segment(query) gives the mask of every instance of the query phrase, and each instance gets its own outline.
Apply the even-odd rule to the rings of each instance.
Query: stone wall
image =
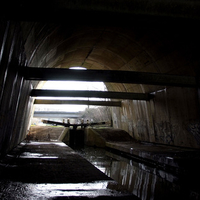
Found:
[[[199,112],[199,108],[197,94],[196,89],[171,87],[152,93],[155,95],[154,99],[148,101],[124,100],[122,108],[112,108],[113,124],[114,128],[120,128],[126,131],[137,140],[158,143],[169,145],[181,146],[188,147],[200,148],[200,133]]]

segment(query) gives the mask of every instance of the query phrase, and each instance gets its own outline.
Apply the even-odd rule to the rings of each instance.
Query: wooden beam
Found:
[[[35,99],[34,104],[68,104],[83,105],[87,105],[104,106],[121,107],[121,101],[97,101],[81,100],[51,100],[47,99],[49,100],[39,99]]]
[[[137,93],[119,92],[101,91],[94,91],[76,90],[47,90],[37,89],[33,89],[31,92],[30,96],[37,97],[91,97],[102,98],[119,99],[123,99],[142,100],[150,100],[153,96],[150,95],[145,93]]]
[[[59,68],[40,68],[24,67],[20,70],[24,76],[25,80],[36,80],[40,81],[49,80],[61,80],[70,81],[74,80],[79,81],[96,81],[122,83],[145,84],[156,85],[173,86],[190,87],[194,87],[197,85],[195,77],[191,76],[184,76],[174,75],[155,73],[140,72],[130,71],[108,70],[75,70]]]

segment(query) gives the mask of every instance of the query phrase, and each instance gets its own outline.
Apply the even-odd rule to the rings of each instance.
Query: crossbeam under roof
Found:
[[[122,99],[141,100],[149,100],[154,97],[153,96],[149,94],[145,93],[138,93],[120,92],[102,91],[96,91],[78,90],[51,90],[37,89],[33,89],[30,94],[30,96],[35,97],[76,97],[101,98],[118,99]]]
[[[169,86],[192,87],[197,87],[197,81],[195,77],[191,76],[185,76],[175,75],[156,73],[139,72],[133,71],[108,70],[76,70],[60,68],[41,68],[25,67],[21,67],[21,71],[23,75],[26,80],[39,80],[37,81],[51,80],[80,81],[92,81],[96,82],[100,81],[104,82],[127,83],[139,84],[160,85]]]
[[[55,100],[47,99],[49,100],[45,99],[35,99],[34,104],[67,104],[84,105],[88,105],[103,106],[120,107],[121,107],[121,101],[98,101],[82,100]]]

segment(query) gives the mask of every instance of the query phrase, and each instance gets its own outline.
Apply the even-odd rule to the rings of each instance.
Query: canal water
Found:
[[[160,169],[153,167],[143,163],[137,162],[132,159],[125,158],[118,154],[113,153],[100,148],[86,147],[79,149],[74,148],[75,151],[86,159],[105,174],[113,179],[123,186],[127,190],[138,197],[142,200],[171,200],[175,199],[190,200],[200,200],[200,187],[193,177],[185,176],[178,176]]]

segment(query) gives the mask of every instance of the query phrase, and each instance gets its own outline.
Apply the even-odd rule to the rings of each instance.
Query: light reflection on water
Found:
[[[55,156],[49,156],[42,154],[38,153],[24,152],[18,157],[21,158],[33,158],[48,159],[56,159],[59,157]]]
[[[143,200],[164,200],[175,199],[200,200],[200,191],[196,188],[191,187],[192,183],[184,179],[184,177],[178,177],[172,174],[156,168],[153,168],[142,163],[139,163],[132,160],[127,159],[115,154],[108,152],[103,149],[88,147],[81,150],[76,150],[77,152],[89,161],[100,170],[107,175],[122,185],[130,192]]]

